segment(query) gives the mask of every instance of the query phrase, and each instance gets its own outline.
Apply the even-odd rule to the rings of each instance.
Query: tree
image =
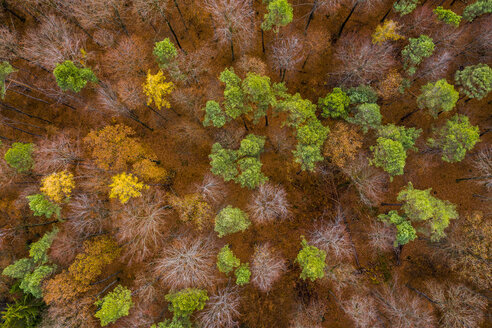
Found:
[[[70,198],[72,190],[75,186],[73,174],[66,171],[61,171],[63,172],[54,173],[42,179],[42,185],[40,191],[45,194],[48,198],[56,203],[67,202]]]
[[[241,173],[238,176],[235,181],[239,183],[243,187],[247,187],[250,189],[254,189],[269,180],[261,171],[262,163],[258,158],[250,157],[246,157],[241,159],[237,162],[240,168]]]
[[[455,77],[455,83],[460,86],[461,86],[460,90],[466,95],[471,98],[475,98],[479,100],[486,96],[492,89],[492,69],[486,64],[479,64],[465,67],[463,70],[456,72]]]
[[[373,153],[373,159],[370,161],[372,165],[383,168],[387,172],[392,176],[401,175],[403,174],[403,168],[404,168],[407,155],[403,146],[400,142],[388,138],[378,137],[376,146],[371,146],[370,148]]]
[[[203,125],[206,127],[212,125],[215,127],[219,128],[223,127],[226,123],[227,121],[227,117],[223,111],[222,110],[219,104],[215,101],[207,101],[206,106],[201,110],[205,111],[205,116],[203,121]]]
[[[6,92],[6,84],[5,86],[7,76],[16,71],[8,62],[4,61],[0,63],[0,96],[3,100],[4,99]]]
[[[322,116],[326,118],[328,117],[335,118],[347,118],[349,110],[350,99],[344,91],[343,92],[341,88],[335,87],[330,94],[329,92],[324,98],[319,98],[318,105],[322,111]]]
[[[253,134],[249,134],[241,141],[239,150],[238,151],[238,157],[259,157],[262,152],[263,152],[264,148],[265,141],[265,137],[257,136]]]
[[[242,82],[242,88],[244,95],[246,101],[256,105],[253,115],[253,120],[256,125],[260,118],[267,115],[267,111],[270,106],[274,106],[276,102],[276,98],[271,86],[270,78],[266,76],[261,76],[255,73],[249,72],[246,77]],[[249,112],[250,108],[245,111]]]
[[[287,120],[282,124],[291,127],[297,128],[303,124],[310,119],[315,119],[317,107],[310,100],[302,98],[299,93],[292,95],[286,95],[285,99],[278,101],[275,108],[275,112],[284,112],[288,113]]]
[[[303,125],[297,128],[296,134],[296,138],[299,144],[304,145],[311,145],[316,147],[321,148],[329,133],[329,128],[322,125],[318,119],[311,119]]]
[[[358,133],[356,129],[349,125],[343,122],[337,122],[325,144],[323,155],[330,159],[332,163],[341,168],[348,166],[355,158],[362,145],[362,137],[360,133]]]
[[[255,246],[251,267],[252,280],[251,278],[251,283],[263,292],[267,292],[271,289],[273,284],[279,279],[281,275],[286,269],[285,261],[278,255],[268,243]]]
[[[458,101],[459,95],[458,91],[455,90],[453,85],[447,83],[446,79],[441,79],[434,83],[430,82],[425,85],[421,87],[421,95],[417,99],[417,103],[420,108],[428,108],[431,115],[435,118],[437,118],[437,116],[441,110],[445,112],[451,111],[455,106],[456,102]]]
[[[252,108],[245,108],[244,103],[245,101],[244,94],[241,88],[241,79],[235,73],[233,68],[227,68],[219,75],[219,80],[225,84],[224,97],[224,102],[223,104],[227,115],[234,119],[238,118],[238,117]]]
[[[381,124],[382,116],[380,112],[380,106],[374,103],[364,103],[357,106],[355,114],[353,117],[348,117],[347,120],[349,123],[356,124],[361,126],[364,133],[368,132],[370,128],[373,129],[377,129]]]
[[[17,142],[12,144],[8,151],[5,153],[4,158],[8,165],[13,168],[19,173],[25,173],[31,170],[34,164],[32,156],[34,149],[34,144],[30,143],[19,143]]]
[[[57,83],[63,91],[69,90],[75,92],[79,92],[85,87],[88,82],[92,82],[94,83],[99,82],[97,78],[90,68],[78,68],[71,60],[67,60],[61,64],[57,64],[53,72]]]
[[[350,104],[356,105],[357,104],[372,103],[376,103],[378,99],[378,95],[371,86],[362,84],[356,87],[352,87],[347,90],[346,89],[346,93],[350,99]]]
[[[228,275],[230,272],[234,270],[234,268],[239,267],[240,263],[240,260],[234,254],[230,249],[228,244],[227,244],[220,250],[217,256],[217,267],[219,271]]]
[[[170,302],[169,309],[173,314],[174,318],[182,320],[186,322],[190,319],[189,318],[194,311],[199,311],[203,309],[206,302],[210,298],[207,296],[207,292],[208,291],[194,288],[188,288],[177,292],[165,295],[166,301]]]
[[[241,315],[238,310],[240,305],[240,296],[236,288],[227,287],[227,288],[220,289],[211,295],[205,307],[198,316],[198,322],[201,328],[229,327],[234,327],[239,323],[235,320]]]
[[[458,27],[460,23],[462,17],[451,10],[444,9],[442,6],[437,6],[433,11],[437,16],[437,18],[447,24],[451,25],[455,27]]]
[[[291,4],[286,0],[266,0],[267,4],[267,12],[264,16],[264,20],[261,25],[261,28],[267,32],[273,28],[275,33],[278,33],[280,27],[285,26],[291,22],[293,18],[293,9]]]
[[[290,206],[287,200],[287,194],[283,187],[267,183],[258,187],[258,190],[253,195],[248,205],[248,209],[254,222],[261,223],[266,223],[273,222],[276,220],[284,220],[290,216]]]
[[[211,167],[211,172],[216,175],[221,175],[225,181],[229,181],[235,179],[238,173],[238,170],[235,164],[238,157],[236,151],[228,149],[223,148],[219,143],[215,143],[212,147],[212,151],[210,155],[209,155]]]
[[[323,222],[317,225],[310,235],[310,240],[313,245],[326,252],[329,257],[339,260],[350,258],[353,254],[352,244],[349,239],[348,231],[343,221],[343,214],[340,208],[336,213],[334,221],[327,222]]]
[[[476,17],[480,16],[485,14],[492,13],[492,5],[490,1],[491,0],[479,0],[474,3],[467,6],[465,8],[463,12],[463,18],[469,22],[473,21]]]
[[[372,35],[372,43],[375,44],[380,45],[385,42],[389,40],[395,41],[403,38],[405,38],[398,33],[399,25],[392,20],[388,20],[381,24],[377,26],[375,31]]]
[[[301,236],[302,240],[301,244],[303,248],[299,252],[297,256],[296,261],[300,266],[302,270],[300,277],[304,280],[308,278],[313,281],[324,276],[324,269],[326,265],[325,261],[326,257],[326,252],[308,244],[304,237],[305,236]]]
[[[409,45],[405,46],[401,53],[403,58],[403,67],[406,71],[408,75],[413,76],[416,72],[417,66],[421,63],[424,58],[431,56],[435,49],[435,45],[430,37],[426,35],[421,35],[417,38],[409,38]]]
[[[95,314],[95,317],[100,319],[101,323],[101,326],[105,326],[116,321],[120,318],[129,314],[129,311],[133,304],[131,296],[131,292],[128,288],[118,285],[113,291],[107,294],[104,298],[99,300],[94,303],[99,309]]]
[[[295,151],[293,153],[295,158],[295,162],[300,164],[302,170],[314,171],[316,163],[324,159],[321,153],[320,147],[313,145],[308,145],[298,144]]]
[[[42,194],[36,194],[25,197],[29,200],[29,206],[31,210],[35,216],[44,216],[49,219],[54,213],[57,217],[61,217],[60,216],[61,209],[59,205],[53,203],[48,199],[46,195]]]
[[[28,295],[24,295],[21,299],[12,304],[6,304],[6,308],[2,310],[1,315],[2,322],[0,325],[1,328],[34,328],[38,326],[41,320],[41,315],[43,308],[42,302],[33,301]]]
[[[380,126],[378,130],[378,136],[381,137],[391,139],[397,141],[401,143],[405,151],[408,150],[416,150],[418,149],[414,146],[417,138],[419,137],[422,132],[422,129],[411,128],[407,128],[404,126],[397,126],[393,124],[385,124],[387,125]]]
[[[236,277],[236,284],[240,286],[242,286],[249,283],[250,281],[251,272],[249,268],[249,263],[242,263],[235,271],[234,273]]]
[[[168,37],[163,40],[155,43],[153,51],[153,55],[155,56],[158,63],[160,67],[164,69],[168,69],[176,65],[176,59],[178,55],[178,51],[176,49],[174,45]]]
[[[393,6],[394,10],[400,14],[400,16],[403,16],[408,14],[412,12],[417,7],[419,0],[400,0],[395,2]]]
[[[111,190],[108,198],[117,198],[123,204],[127,203],[131,198],[142,196],[141,191],[150,188],[142,182],[139,182],[137,177],[136,177],[131,174],[122,173],[112,177],[112,184],[110,184]]]
[[[404,217],[400,216],[397,211],[393,210],[385,214],[378,215],[378,219],[382,221],[387,224],[395,226],[397,230],[397,234],[394,243],[394,248],[404,245],[413,240],[417,238],[417,234],[416,231],[411,224],[409,220]]]
[[[431,189],[421,190],[414,188],[411,182],[409,182],[408,186],[400,191],[397,198],[398,201],[403,201],[402,209],[410,221],[416,222],[429,221],[429,227],[423,232],[430,237],[432,241],[438,241],[445,236],[444,230],[449,226],[450,220],[458,218],[455,205],[447,201],[443,201],[434,197],[430,193]]]
[[[479,140],[479,130],[478,126],[473,126],[471,125],[467,116],[457,114],[447,121],[444,126],[434,131],[435,136],[427,140],[428,144],[432,147],[440,148],[442,155],[442,160],[448,162],[458,162],[464,159],[467,151],[471,150]]]
[[[272,45],[272,55],[273,65],[276,70],[280,71],[281,81],[283,81],[285,77],[286,71],[289,69],[293,69],[296,65],[302,61],[303,46],[300,40],[296,37],[280,38]]]
[[[174,89],[174,84],[171,82],[165,82],[166,78],[161,71],[153,75],[150,73],[149,69],[147,75],[146,83],[143,84],[143,91],[147,97],[147,105],[150,106],[153,101],[159,110],[163,108],[170,108],[171,104],[169,102],[166,98]]]
[[[220,238],[226,235],[246,230],[251,223],[249,219],[247,214],[238,208],[234,208],[230,204],[219,212],[215,219],[215,230]]]

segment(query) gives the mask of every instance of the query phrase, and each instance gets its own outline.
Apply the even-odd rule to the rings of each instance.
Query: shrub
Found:
[[[79,92],[85,87],[88,82],[98,82],[98,79],[90,68],[78,68],[72,61],[68,60],[61,64],[57,64],[53,72],[57,83],[63,91],[69,90],[75,92]]]
[[[300,266],[302,270],[300,277],[304,280],[308,278],[313,281],[324,276],[324,269],[326,265],[325,261],[326,257],[326,252],[308,244],[304,237],[305,236],[301,236],[302,240],[301,244],[303,248],[301,250],[297,256],[296,261]]]
[[[328,94],[323,98],[319,98],[318,105],[322,111],[322,116],[326,118],[328,117],[335,118],[344,118],[348,116],[349,107],[350,99],[345,92],[343,92],[341,88],[335,87],[332,92]]]
[[[242,286],[250,282],[251,271],[250,271],[249,267],[249,263],[242,263],[235,271],[234,273],[236,277],[236,284],[240,286]]]
[[[15,169],[19,173],[24,173],[30,171],[34,163],[32,156],[34,149],[34,144],[30,143],[13,143],[11,147],[5,154],[4,158],[8,165]]]
[[[218,214],[215,219],[215,230],[218,234],[219,237],[223,237],[223,236],[237,232],[246,230],[249,226],[251,222],[250,221],[247,214],[238,208],[235,208],[230,205],[225,208],[221,210]]]
[[[111,323],[113,323],[120,318],[129,314],[129,311],[133,304],[131,297],[131,291],[125,287],[118,285],[113,291],[109,293],[102,299],[95,302],[95,305],[99,307],[99,310],[95,313],[95,317],[100,319],[101,323],[101,326],[105,326]]]
[[[222,272],[228,274],[233,270],[240,265],[240,261],[233,253],[231,249],[230,251],[229,245],[225,245],[219,252],[217,256],[217,267],[221,273]]]

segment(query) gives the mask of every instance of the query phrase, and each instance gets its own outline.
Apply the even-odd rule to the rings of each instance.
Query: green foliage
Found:
[[[411,128],[407,128],[403,126],[397,126],[393,124],[388,124],[379,127],[378,132],[378,136],[384,138],[390,139],[401,143],[405,151],[410,149],[413,150],[418,150],[414,146],[416,139],[421,135],[422,129]]]
[[[463,18],[469,22],[473,21],[476,17],[486,14],[492,13],[492,1],[490,0],[479,0],[474,3],[469,5],[464,9],[463,14]]]
[[[3,100],[6,93],[6,90],[5,81],[8,75],[12,73],[17,71],[8,62],[4,61],[0,63],[0,96]]]
[[[113,291],[109,293],[101,300],[96,301],[94,305],[98,306],[98,310],[95,314],[95,317],[100,319],[101,326],[105,326],[116,321],[120,318],[129,314],[129,311],[133,304],[131,296],[131,292],[128,288],[118,285]]]
[[[316,119],[310,119],[307,123],[298,128],[297,131],[296,137],[299,143],[299,144],[316,146],[320,148],[323,144],[327,137],[329,133],[329,128],[322,125],[320,121]]]
[[[226,114],[232,118],[235,119],[247,111],[244,105],[245,98],[243,92],[241,88],[241,80],[235,73],[233,68],[226,68],[220,75],[219,80],[226,84],[224,92],[224,106]]]
[[[437,16],[437,18],[445,23],[453,26],[458,27],[460,23],[462,17],[451,10],[449,10],[445,9],[441,6],[436,7],[433,11]]]
[[[254,189],[260,185],[268,181],[268,178],[261,172],[262,164],[260,160],[256,158],[246,157],[248,158],[243,158],[238,161],[241,173],[239,175],[236,179],[236,183],[237,181],[243,187],[247,187],[250,189]]]
[[[364,133],[367,133],[370,128],[377,129],[381,124],[382,116],[380,112],[380,106],[374,103],[363,103],[357,106],[356,111],[354,117],[348,117],[347,121],[351,123],[356,124],[361,126]]]
[[[188,328],[190,327],[187,323],[180,320],[174,318],[171,322],[171,320],[166,320],[162,322],[155,324],[152,325],[151,328]]]
[[[235,270],[236,282],[236,284],[242,286],[250,282],[251,271],[250,271],[249,267],[249,263],[243,263]]]
[[[240,261],[233,253],[231,249],[230,251],[229,245],[225,245],[219,252],[217,256],[217,267],[221,273],[229,274],[232,270],[240,265]]]
[[[264,16],[264,20],[261,25],[261,28],[266,31],[268,31],[274,28],[274,32],[278,33],[280,27],[285,26],[291,22],[293,18],[293,9],[290,3],[286,0],[270,0],[267,6],[267,12]]]
[[[11,148],[5,153],[4,158],[8,165],[15,169],[19,173],[24,173],[30,171],[34,163],[32,156],[34,149],[34,144],[30,143],[19,143],[17,142],[12,144]]]
[[[55,227],[52,231],[44,234],[42,238],[35,242],[30,245],[29,256],[33,259],[35,263],[40,263],[44,264],[48,262],[47,253],[51,245],[59,230]]]
[[[176,48],[169,38],[165,38],[163,41],[157,42],[155,44],[153,51],[154,56],[156,57],[157,61],[161,68],[166,68],[170,66],[176,59],[178,52]]]
[[[212,152],[209,156],[211,165],[211,172],[216,175],[221,175],[225,181],[229,181],[235,179],[238,174],[238,170],[235,163],[238,157],[236,151],[228,149],[224,149],[219,143],[215,143],[212,147]]]
[[[308,278],[313,281],[324,276],[324,269],[326,265],[325,261],[326,257],[326,252],[317,248],[317,247],[309,245],[303,236],[301,236],[302,240],[301,244],[303,248],[300,251],[297,256],[296,261],[300,266],[302,270],[300,277],[304,280]]]
[[[204,118],[203,125],[206,127],[212,125],[215,127],[220,128],[224,126],[227,121],[227,118],[225,114],[220,107],[220,105],[215,101],[207,101],[205,108],[203,109],[206,113]]]
[[[41,312],[44,303],[32,300],[29,296],[25,295],[19,300],[12,304],[7,304],[5,309],[1,313],[1,319],[0,328],[34,328],[40,323],[41,319]]]
[[[295,158],[295,162],[301,164],[301,169],[305,171],[305,170],[314,171],[316,163],[324,159],[321,153],[321,148],[315,145],[310,145],[298,144],[293,152]]]
[[[318,104],[322,111],[322,116],[326,118],[328,117],[335,118],[346,118],[348,115],[350,100],[349,96],[340,88],[336,87],[332,91],[323,98],[319,98]]]
[[[465,67],[462,71],[457,71],[455,75],[455,83],[461,86],[460,90],[466,95],[471,98],[475,98],[479,100],[486,96],[492,89],[492,69],[486,64],[481,64],[469,66]]]
[[[409,75],[414,75],[416,71],[417,66],[421,63],[424,58],[431,56],[434,51],[435,46],[433,42],[432,38],[426,35],[421,35],[417,38],[409,38],[409,44],[402,49],[402,53],[404,68]]]
[[[189,318],[194,311],[198,311],[203,309],[206,302],[209,298],[207,295],[207,291],[194,288],[188,288],[177,292],[165,295],[166,300],[171,303],[169,306],[169,310],[173,312],[174,318],[178,319],[182,318],[185,319]]]
[[[317,106],[307,99],[303,99],[298,92],[294,95],[289,95],[285,97],[285,99],[278,102],[275,108],[277,112],[285,112],[288,114],[287,121],[282,124],[285,125],[296,128],[311,119],[316,119],[316,112]]]
[[[367,85],[360,85],[357,87],[349,88],[346,93],[349,96],[351,105],[352,104],[375,103],[376,103],[378,99],[378,95],[375,90],[371,87]]]
[[[238,208],[235,208],[230,205],[221,210],[218,214],[215,219],[215,230],[218,234],[219,237],[223,237],[223,236],[237,232],[246,230],[251,223],[247,214]]]
[[[238,156],[242,157],[244,156],[255,157],[259,157],[262,152],[263,152],[264,148],[265,141],[265,137],[257,136],[253,134],[248,134],[241,142],[240,147],[238,151]]]
[[[429,220],[429,228],[423,231],[426,235],[430,235],[431,241],[437,241],[441,239],[445,236],[444,230],[448,227],[451,219],[458,218],[455,205],[447,201],[443,201],[430,195],[431,189],[423,190],[414,189],[413,184],[409,182],[408,186],[399,192],[397,199],[404,202],[402,209],[407,217],[412,221],[420,222]]]
[[[451,111],[454,107],[459,98],[459,93],[455,90],[453,85],[447,83],[446,79],[441,79],[434,83],[428,83],[421,88],[422,93],[417,99],[417,103],[420,108],[428,108],[431,115],[436,119],[438,114],[441,110],[445,112]]]
[[[58,217],[60,217],[60,213],[61,209],[59,205],[53,203],[43,194],[36,194],[25,197],[29,200],[29,206],[34,216],[44,216],[49,219],[54,213]]]
[[[400,16],[403,16],[408,14],[412,12],[417,7],[419,0],[396,0],[393,6],[394,10],[400,14]]]
[[[35,264],[32,259],[28,258],[23,258],[18,260],[11,265],[10,265],[3,269],[2,275],[8,276],[15,279],[21,279],[32,271],[35,265]]]
[[[442,160],[448,162],[458,162],[464,159],[467,151],[472,149],[479,140],[479,130],[478,126],[472,126],[469,121],[468,117],[464,115],[459,115],[457,114],[448,120],[444,126],[434,132],[436,137],[432,138],[428,138],[428,142],[430,146],[440,148],[442,153]]]
[[[257,124],[260,118],[266,115],[269,107],[276,105],[276,99],[275,94],[271,86],[270,78],[266,76],[261,76],[255,73],[248,73],[246,77],[242,83],[242,88],[246,101],[255,104],[255,110],[253,116],[254,123]],[[247,110],[248,112],[251,110]]]
[[[41,282],[47,277],[53,273],[55,269],[53,266],[45,265],[41,265],[36,268],[33,272],[26,274],[23,278],[20,283],[19,288],[25,292],[30,294],[37,298],[41,298],[43,295],[41,286]]]
[[[59,86],[63,91],[70,90],[74,92],[80,92],[86,85],[89,81],[94,83],[98,81],[98,79],[90,68],[79,68],[71,61],[68,60],[63,63],[56,66],[53,73]]]
[[[382,214],[378,216],[378,219],[388,224],[393,224],[397,229],[397,233],[396,238],[394,242],[394,247],[402,246],[413,240],[417,238],[417,235],[415,230],[411,224],[411,222],[404,217],[400,216],[397,211],[393,210],[386,214]]]
[[[373,153],[373,159],[371,160],[371,164],[377,167],[380,167],[391,175],[391,176],[402,175],[407,155],[405,150],[401,142],[386,138],[382,137],[378,137],[376,146],[371,146],[370,148]]]

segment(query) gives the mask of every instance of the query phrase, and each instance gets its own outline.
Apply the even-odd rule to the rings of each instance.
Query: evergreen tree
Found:
[[[101,326],[105,326],[112,323],[116,322],[120,318],[129,314],[129,311],[133,304],[131,296],[131,292],[128,288],[118,285],[113,291],[109,293],[102,299],[95,302],[95,304],[98,308],[98,311],[95,313],[95,317],[100,319]]]
[[[0,328],[36,328],[41,321],[41,316],[43,308],[43,302],[32,299],[29,295],[24,295],[18,300],[12,304],[7,304],[5,309],[1,313],[1,319]]]
[[[203,121],[203,125],[206,127],[212,125],[215,127],[219,128],[223,127],[226,123],[227,122],[227,118],[225,114],[220,107],[219,103],[216,103],[218,102],[211,100],[213,101],[207,101],[205,108],[202,109],[205,111],[205,116]]]
[[[30,143],[16,143],[18,142],[12,144],[8,151],[5,153],[4,158],[8,165],[15,169],[19,173],[25,173],[31,170],[32,166],[34,165],[34,161],[32,156],[34,149],[34,144]]]
[[[400,14],[400,16],[403,16],[408,14],[412,12],[417,7],[419,0],[396,0],[393,6],[394,10]]]
[[[249,263],[243,263],[236,269],[234,273],[236,277],[236,284],[240,286],[242,286],[250,282],[251,272],[249,268]]]
[[[464,9],[463,14],[463,18],[469,22],[473,21],[476,17],[486,14],[492,13],[492,1],[490,0],[479,0],[474,3],[469,5]]]
[[[352,117],[348,117],[347,120],[349,123],[356,124],[361,126],[364,133],[368,132],[370,128],[373,129],[377,129],[381,124],[382,116],[380,112],[380,106],[374,103],[363,103],[356,107],[355,115]]]
[[[63,63],[56,66],[53,73],[60,88],[64,91],[69,90],[75,92],[79,92],[85,87],[88,82],[92,82],[94,83],[98,82],[98,79],[90,68],[78,68],[72,61],[68,60]]]
[[[350,103],[350,99],[345,92],[343,92],[341,88],[336,87],[332,91],[323,98],[319,98],[318,104],[322,111],[322,116],[326,118],[328,117],[335,118],[346,118],[348,115],[349,107]]]
[[[426,35],[421,35],[417,38],[409,38],[409,44],[402,49],[402,53],[404,68],[408,75],[414,75],[416,71],[418,65],[422,62],[424,58],[431,56],[434,51],[435,47],[432,39]]]
[[[18,71],[12,67],[9,62],[4,61],[0,63],[0,96],[3,100],[6,93],[6,84],[5,86],[7,76],[14,72]]]
[[[168,37],[163,40],[164,41],[156,42],[153,51],[154,56],[155,56],[160,67],[164,69],[167,69],[174,64],[178,55],[178,51]]]
[[[421,135],[422,129],[410,128],[403,126],[397,126],[393,124],[388,124],[379,127],[378,132],[378,136],[384,138],[393,139],[391,140],[397,141],[401,143],[405,151],[408,150],[418,150],[414,146],[417,138]]]
[[[253,134],[249,134],[241,141],[239,150],[238,151],[238,156],[243,157],[245,156],[250,157],[254,157],[258,158],[263,151],[265,142],[265,137],[257,136]]]
[[[43,194],[36,194],[25,197],[29,200],[29,206],[34,216],[44,216],[49,219],[54,213],[58,217],[60,217],[60,213],[61,209],[59,205],[53,203]]]
[[[273,28],[275,33],[278,33],[280,27],[285,26],[291,22],[293,18],[293,9],[291,4],[286,0],[268,0],[267,12],[264,16],[264,20],[260,27],[267,32]]]
[[[316,163],[324,159],[321,153],[321,149],[315,145],[308,145],[298,144],[293,152],[295,158],[295,162],[300,164],[303,171],[307,170],[314,171]]]
[[[317,247],[309,245],[303,236],[301,236],[302,240],[301,244],[302,248],[299,252],[297,256],[296,261],[300,266],[302,270],[300,277],[305,281],[308,277],[311,281],[315,281],[316,279],[324,277],[324,269],[326,265],[325,261],[326,257],[326,252],[317,248]]]
[[[254,109],[253,119],[255,124],[258,123],[259,119],[266,115],[267,115],[267,111],[270,106],[274,106],[276,104],[276,100],[275,95],[271,86],[270,78],[266,76],[261,76],[255,73],[249,72],[242,83],[242,88],[244,96],[246,101],[254,105],[255,111]],[[246,109],[247,112],[251,111],[250,109]]]
[[[350,100],[350,104],[376,103],[378,99],[378,95],[374,89],[368,85],[360,85],[356,87],[349,88],[346,92]]]
[[[458,27],[460,23],[462,17],[451,10],[444,9],[442,6],[439,6],[433,10],[434,14],[436,14],[438,19],[443,22],[447,24],[451,25],[455,27]]]
[[[442,155],[442,160],[448,162],[458,162],[464,159],[467,151],[472,149],[479,140],[479,130],[478,126],[472,126],[469,121],[468,117],[464,115],[459,115],[457,114],[448,120],[444,126],[434,131],[435,137],[427,139],[430,146],[440,148]]]
[[[215,219],[215,230],[220,238],[226,235],[246,230],[251,223],[247,214],[238,208],[235,208],[229,205],[222,209],[217,215]]]
[[[219,143],[215,143],[212,147],[212,151],[210,155],[209,155],[211,167],[211,172],[216,175],[221,175],[224,179],[226,181],[234,180],[237,176],[239,172],[236,166],[236,161],[238,158],[237,152],[233,150],[223,148]]]
[[[492,89],[492,69],[486,64],[479,64],[465,67],[462,71],[457,71],[455,75],[455,83],[461,86],[460,90],[466,95],[471,98],[475,98],[479,100],[485,97]]]
[[[422,94],[417,98],[417,103],[420,109],[425,108],[429,109],[430,114],[436,119],[439,111],[447,112],[452,110],[459,98],[459,93],[455,90],[453,85],[447,83],[446,79],[441,79],[434,83],[431,82],[421,87]]]
[[[240,261],[234,254],[230,249],[228,244],[227,244],[220,250],[217,256],[217,268],[218,268],[220,272],[227,274],[228,274],[235,269],[233,268],[239,267],[240,263]]]

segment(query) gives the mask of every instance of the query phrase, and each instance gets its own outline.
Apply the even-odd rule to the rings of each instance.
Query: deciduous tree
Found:
[[[344,91],[343,92],[341,88],[335,87],[330,94],[329,92],[324,98],[319,98],[318,102],[318,106],[321,108],[323,117],[340,118],[345,118],[348,116],[350,101],[350,99]]]
[[[246,230],[251,223],[247,214],[238,208],[234,208],[230,204],[218,213],[215,219],[215,230],[220,238],[226,235]]]
[[[326,265],[325,261],[326,257],[326,252],[308,244],[304,237],[305,236],[301,236],[302,240],[301,244],[303,248],[299,252],[297,256],[296,261],[300,266],[302,270],[300,277],[304,280],[308,278],[313,281],[324,276],[324,269]]]
[[[399,25],[392,20],[388,20],[381,24],[377,26],[375,31],[372,35],[372,43],[375,44],[380,45],[385,42],[389,40],[394,41],[404,38],[402,35],[398,34]]]
[[[68,60],[58,65],[54,69],[53,73],[60,88],[65,91],[68,90],[75,92],[79,92],[85,87],[88,82],[96,82],[99,80],[97,78],[90,68],[79,68],[71,61]]]
[[[362,137],[356,130],[346,123],[338,122],[330,133],[330,137],[326,141],[324,149],[324,155],[329,158],[331,162],[341,168],[343,168],[350,164],[356,157],[359,150],[362,146]]]
[[[284,188],[278,185],[275,185],[268,183],[259,186],[257,191],[253,195],[248,205],[248,209],[251,215],[252,220],[258,223],[266,223],[273,222],[276,220],[284,220],[290,216],[290,206],[286,196],[288,196]]]
[[[100,319],[101,326],[108,326],[106,325],[116,322],[120,318],[129,314],[129,311],[133,304],[131,296],[131,291],[127,288],[119,284],[113,291],[107,294],[104,298],[99,300],[94,303],[98,307],[98,311],[95,313],[95,317]]]
[[[25,173],[31,170],[34,164],[34,160],[32,156],[34,149],[34,144],[30,143],[18,143],[16,142],[8,149],[4,156],[4,158],[8,165],[13,168],[19,173]]]
[[[230,249],[228,244],[221,248],[218,254],[217,255],[217,268],[218,268],[220,272],[224,273],[227,275],[240,265],[240,260],[234,254]]]
[[[293,9],[291,4],[286,0],[264,0],[267,4],[267,12],[264,16],[264,20],[260,27],[267,32],[273,28],[275,33],[279,32],[280,27],[288,25],[292,21],[293,17]]]
[[[72,174],[67,171],[62,171],[60,172],[51,174],[42,179],[42,185],[40,191],[46,195],[50,199],[56,203],[66,202],[70,199],[71,193],[75,185],[73,174]]]
[[[428,108],[431,115],[435,118],[437,118],[437,116],[441,110],[445,112],[451,111],[454,107],[459,97],[459,93],[455,90],[453,85],[447,83],[446,79],[442,79],[434,83],[430,82],[421,88],[422,93],[417,99],[417,101],[419,108]]]
[[[455,77],[455,83],[460,86],[461,86],[460,90],[466,95],[471,98],[475,98],[479,100],[486,96],[492,89],[492,69],[486,64],[476,64],[478,65],[467,66],[462,70],[456,72]]]
[[[443,22],[447,24],[451,25],[455,27],[458,27],[460,23],[462,17],[451,10],[445,9],[441,6],[437,6],[433,11],[437,16],[438,19]]]
[[[161,71],[153,75],[151,74],[149,69],[147,75],[147,79],[143,86],[143,91],[147,97],[147,105],[151,105],[153,101],[158,109],[166,108],[170,108],[171,104],[169,102],[166,98],[171,93],[174,88],[174,84],[171,82],[165,82],[166,78]]]
[[[142,182],[139,182],[137,177],[136,177],[131,174],[122,173],[112,177],[112,182],[109,186],[111,189],[109,196],[109,198],[117,198],[123,204],[127,203],[131,198],[137,197],[141,197],[142,194],[141,191],[150,188]]]
[[[206,328],[212,328],[221,327],[225,328],[229,327],[233,327],[238,324],[236,320],[240,314],[238,310],[240,305],[240,296],[236,288],[226,287],[228,288],[220,289],[209,297],[205,307],[198,315],[198,321],[201,327]]]
[[[251,269],[252,278],[251,280],[252,284],[258,288],[263,292],[268,292],[286,269],[285,260],[267,243],[255,246],[255,251],[252,258]]]

